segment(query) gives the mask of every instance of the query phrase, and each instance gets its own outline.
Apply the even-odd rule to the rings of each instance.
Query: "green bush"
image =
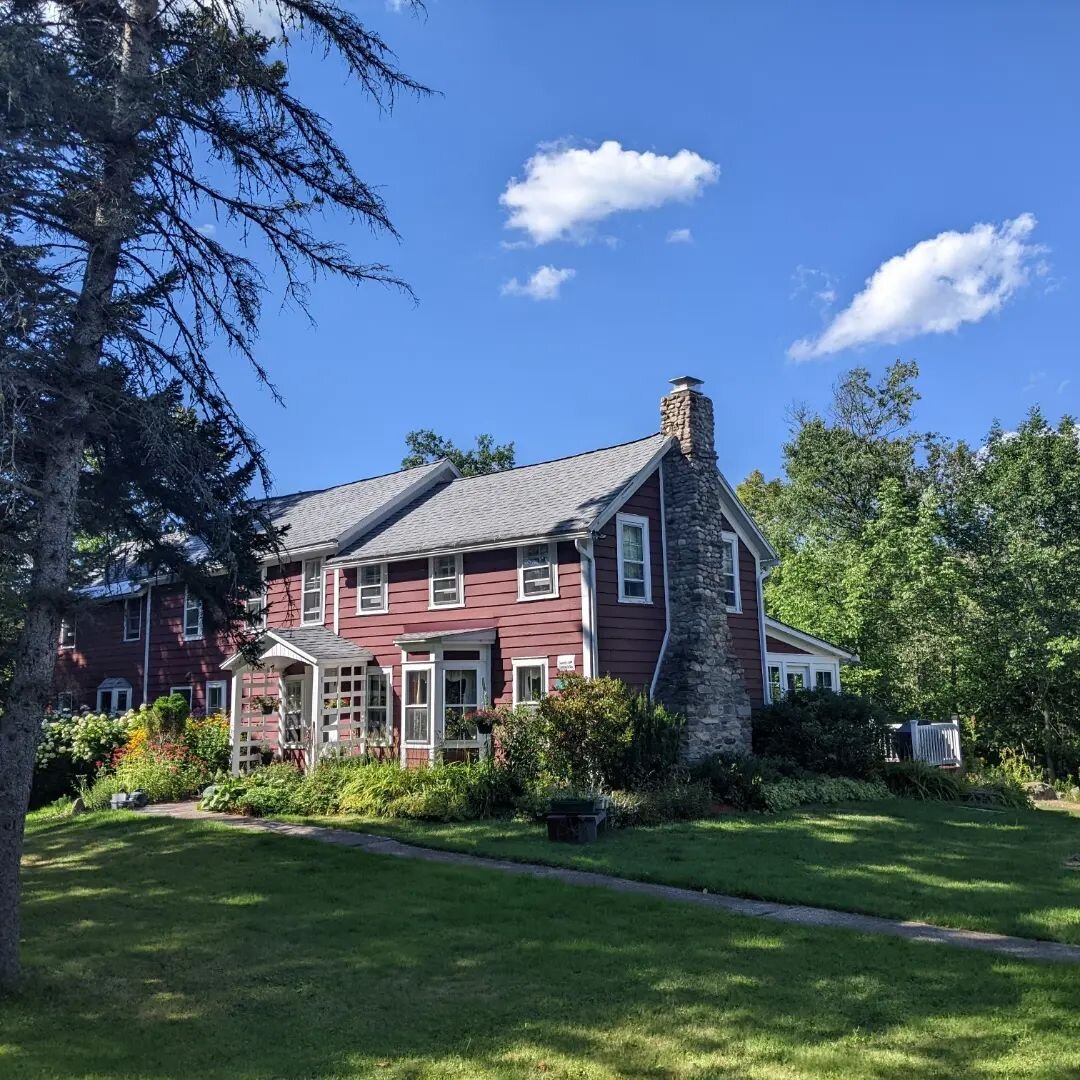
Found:
[[[547,742],[545,734],[545,722],[536,709],[520,707],[516,709],[499,709],[493,731],[493,739],[497,761],[504,767],[516,795],[522,796],[537,789],[541,785],[543,775],[547,766],[546,758]]]
[[[701,781],[684,781],[674,780],[646,789],[635,791],[616,790],[611,796],[611,810],[616,826],[623,827],[659,824],[674,820],[694,820],[708,817],[711,808],[712,796],[708,783]]]
[[[107,764],[115,752],[124,745],[135,726],[137,714],[130,712],[122,717],[111,717],[105,714],[51,715],[44,720],[37,749],[29,808],[34,809],[74,792],[79,786],[90,782],[102,764]]]
[[[239,800],[245,792],[247,787],[246,778],[227,775],[215,779],[212,793],[200,801],[200,808],[207,811],[223,812],[231,809]]]
[[[211,772],[227,771],[231,765],[231,735],[228,717],[222,714],[205,717],[188,717],[184,725],[183,741],[195,756],[204,761]]]
[[[147,714],[146,725],[148,735],[153,738],[173,740],[182,738],[186,721],[190,713],[190,706],[185,696],[178,694],[172,694],[156,698]]]
[[[964,785],[960,777],[953,772],[941,769],[922,761],[909,760],[887,764],[883,774],[885,783],[893,794],[901,797],[926,800],[956,801],[962,797]]]
[[[651,701],[647,693],[641,692],[630,697],[630,716],[631,734],[630,741],[614,774],[610,779],[615,786],[635,789],[666,781],[679,773],[680,758],[686,722],[683,716],[669,712],[661,703]]]
[[[107,809],[112,795],[122,792],[144,791],[151,803],[182,800],[198,794],[210,781],[212,775],[205,762],[195,757],[184,744],[149,739],[136,750],[123,753],[112,768],[98,774],[92,784],[83,783],[80,793],[88,809]]]
[[[709,784],[714,801],[742,810],[764,809],[761,788],[763,784],[789,778],[799,779],[812,776],[789,759],[760,757],[752,755],[736,756],[717,754],[696,763],[691,770],[691,777]]]
[[[109,761],[114,752],[124,746],[134,727],[134,713],[130,712],[124,716],[113,717],[106,714],[86,714],[76,718],[71,739],[71,750],[74,760],[91,764]]]
[[[245,777],[246,782],[242,792],[234,799],[228,808],[253,816],[268,816],[295,812],[295,796],[303,782],[303,775],[296,766],[288,762],[280,762],[254,770]]]
[[[832,776],[868,779],[880,776],[885,762],[885,748],[889,725],[897,719],[891,712],[866,698],[815,689],[788,693],[780,700],[755,711],[752,724],[754,754],[763,756],[790,759],[810,772]]]
[[[834,804],[850,801],[866,801],[892,798],[889,788],[880,780],[868,781],[842,777],[821,776],[811,779],[798,779],[788,778],[761,784],[761,798],[766,810],[774,813],[810,804]]]
[[[1007,776],[972,773],[965,778],[962,790],[963,797],[967,802],[1014,808],[1030,808],[1033,804],[1031,797],[1022,784]]]

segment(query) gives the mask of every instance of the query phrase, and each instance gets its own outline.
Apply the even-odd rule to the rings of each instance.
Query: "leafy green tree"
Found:
[[[220,386],[209,355],[213,341],[223,339],[269,382],[254,350],[266,281],[281,280],[287,299],[303,307],[311,280],[321,274],[401,284],[383,264],[358,262],[342,245],[312,230],[331,211],[337,233],[349,221],[394,234],[381,197],[361,179],[319,115],[295,94],[289,79],[288,38],[300,38],[326,52],[380,109],[401,91],[427,92],[397,68],[385,42],[334,0],[266,0],[261,13],[279,18],[279,41],[252,27],[241,0],[22,0],[0,4],[0,413],[0,484],[3,494],[0,568],[8,577],[1,597],[18,631],[0,733],[0,989],[18,975],[18,871],[35,744],[52,681],[59,625],[84,568],[72,544],[78,534],[122,541],[151,570],[182,573],[204,600],[208,625],[228,623],[257,575],[259,553],[275,536],[247,495],[250,485],[268,485],[261,449]],[[254,260],[260,250],[269,255],[269,273]]]
[[[974,612],[969,653],[976,739],[986,748],[1021,747],[1042,758],[1051,776],[1080,766],[1080,514],[1080,428],[1068,415],[1053,429],[1036,408],[1014,433],[995,427],[963,476],[951,525],[953,541],[969,565],[967,586]]]
[[[407,453],[402,460],[402,468],[412,468],[446,458],[455,465],[463,476],[473,476],[502,471],[513,468],[515,464],[514,443],[496,444],[492,435],[484,433],[477,436],[475,448],[462,450],[447,438],[427,429],[411,431],[406,437]]]

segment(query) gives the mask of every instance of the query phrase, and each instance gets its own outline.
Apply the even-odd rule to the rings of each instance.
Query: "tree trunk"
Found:
[[[150,65],[150,33],[158,12],[157,0],[130,0],[123,34],[112,138],[104,141],[111,149],[102,176],[103,199],[96,212],[81,289],[73,317],[70,344],[63,357],[58,383],[67,389],[52,450],[43,467],[42,490],[37,511],[30,588],[23,627],[16,651],[15,670],[5,713],[0,718],[0,993],[12,989],[19,979],[19,881],[26,812],[44,709],[52,689],[60,622],[69,591],[71,552],[77,520],[79,483],[92,404],[92,388],[100,363],[122,246],[134,226],[128,211],[136,177],[137,137],[145,110],[138,107]]]

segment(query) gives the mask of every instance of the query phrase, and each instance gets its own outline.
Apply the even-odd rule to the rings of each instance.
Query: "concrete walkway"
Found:
[[[192,802],[157,804],[137,812],[147,815],[208,822],[255,831],[303,838],[373,854],[486,869],[514,875],[553,880],[572,885],[602,888],[625,894],[636,894],[789,924],[840,929],[994,953],[1017,959],[1080,964],[1080,946],[1016,937],[986,932],[945,928],[914,921],[901,921],[822,908],[761,901],[632,880],[593,872],[512,861],[409,845],[387,837],[335,828],[294,824],[235,815],[203,813]]]

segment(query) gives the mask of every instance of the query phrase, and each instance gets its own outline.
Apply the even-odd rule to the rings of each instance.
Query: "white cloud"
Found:
[[[670,156],[624,149],[618,141],[607,140],[594,150],[558,145],[541,147],[525,164],[524,179],[512,178],[499,200],[510,213],[505,227],[524,230],[536,245],[559,239],[588,240],[596,223],[617,212],[654,208],[670,201],[692,199],[719,176],[719,167],[686,148]]]
[[[206,237],[214,237],[216,233],[216,226],[214,223],[209,222],[198,225],[195,230]]]
[[[693,238],[692,233],[690,228],[679,228],[669,231],[666,237],[666,242],[674,244],[687,243],[693,243]]]
[[[832,320],[818,337],[798,339],[788,350],[788,356],[798,361],[823,357],[847,349],[874,343],[895,344],[921,334],[952,332],[965,323],[977,322],[1001,308],[1032,274],[1045,274],[1047,267],[1039,257],[1045,248],[1028,240],[1037,223],[1033,214],[1025,213],[998,226],[979,223],[965,233],[948,231],[914,245],[910,250],[883,263],[867,281],[862,291]]]
[[[558,268],[548,265],[542,265],[522,284],[515,276],[501,286],[501,295],[524,296],[538,301],[557,299],[562,285],[575,276],[576,271],[571,268]]]

